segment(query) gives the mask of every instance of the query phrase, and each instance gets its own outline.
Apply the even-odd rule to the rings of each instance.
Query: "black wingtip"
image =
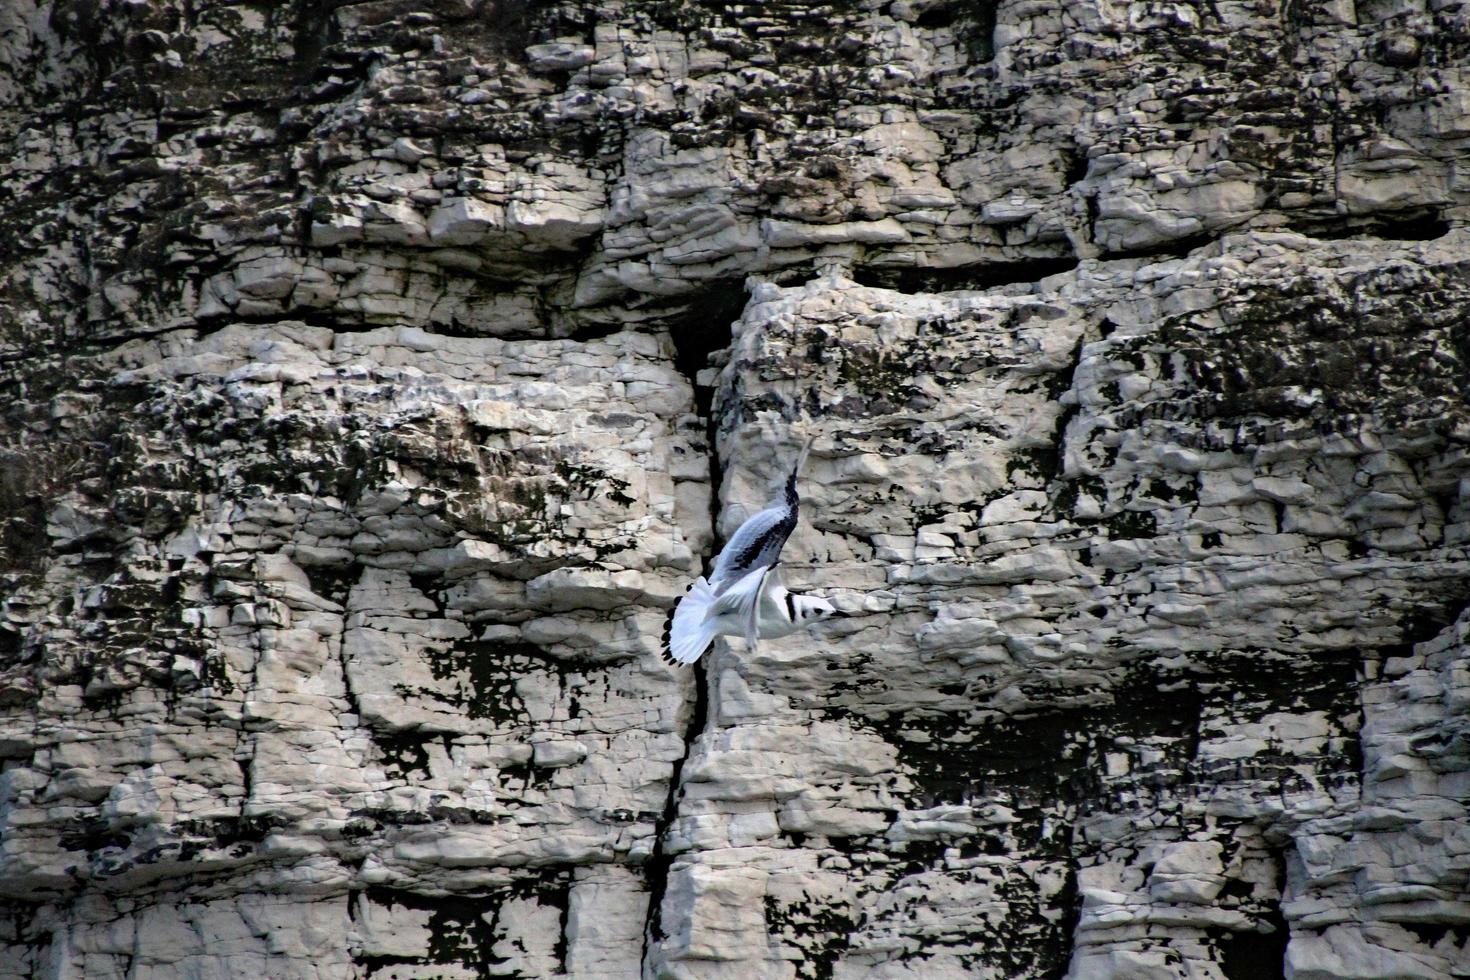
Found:
[[[674,610],[670,610],[666,618],[662,632],[660,647],[660,655],[666,662],[672,665],[676,664],[671,653],[671,634],[674,615]]]

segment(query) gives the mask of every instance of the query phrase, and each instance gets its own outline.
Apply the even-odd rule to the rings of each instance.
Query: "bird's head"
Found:
[[[832,603],[826,599],[809,596],[792,596],[792,604],[795,615],[795,621],[802,626],[808,626],[836,615],[841,615]]]

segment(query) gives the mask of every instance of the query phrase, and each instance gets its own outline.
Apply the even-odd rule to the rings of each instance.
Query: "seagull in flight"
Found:
[[[808,439],[789,477],[780,500],[744,521],[716,558],[709,578],[698,577],[675,608],[664,636],[664,658],[672,664],[692,664],[700,658],[717,635],[744,635],[748,649],[754,650],[758,638],[777,638],[798,631],[837,613],[831,603],[824,599],[793,594],[786,589],[776,568],[780,552],[798,522],[800,504],[795,482],[812,444]]]
[[[748,581],[727,592],[726,597],[738,595],[743,598],[730,600],[715,597],[707,580],[701,576],[681,600],[664,635],[664,659],[671,665],[689,665],[698,660],[716,636],[745,636],[751,650],[754,644],[750,631],[752,614],[741,608],[745,595],[754,595],[755,636],[765,639],[774,639],[796,632],[839,613],[827,599],[790,593],[781,582],[779,572],[768,567],[747,573]]]

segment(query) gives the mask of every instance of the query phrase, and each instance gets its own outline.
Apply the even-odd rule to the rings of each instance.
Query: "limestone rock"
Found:
[[[0,5],[0,285],[0,976],[365,976],[1309,978],[1458,976],[1470,960],[1470,420],[1464,393],[1470,346],[1470,7],[1457,0],[1408,5],[964,4],[950,0],[822,5],[390,3],[251,5],[21,1]],[[755,650],[722,640],[695,671],[670,671],[656,657],[665,616],[719,539],[767,499],[810,434],[802,521],[782,561],[791,588],[826,595],[847,615]]]

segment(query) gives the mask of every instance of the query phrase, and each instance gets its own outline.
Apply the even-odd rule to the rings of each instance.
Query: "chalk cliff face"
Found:
[[[1459,2],[703,2],[11,0],[0,17],[0,977],[706,977],[1441,978],[1470,963],[1470,139],[1470,4]],[[695,670],[667,669],[656,654],[666,614],[713,548],[776,488],[805,434],[816,436],[784,575],[851,614],[757,649],[722,640]]]

